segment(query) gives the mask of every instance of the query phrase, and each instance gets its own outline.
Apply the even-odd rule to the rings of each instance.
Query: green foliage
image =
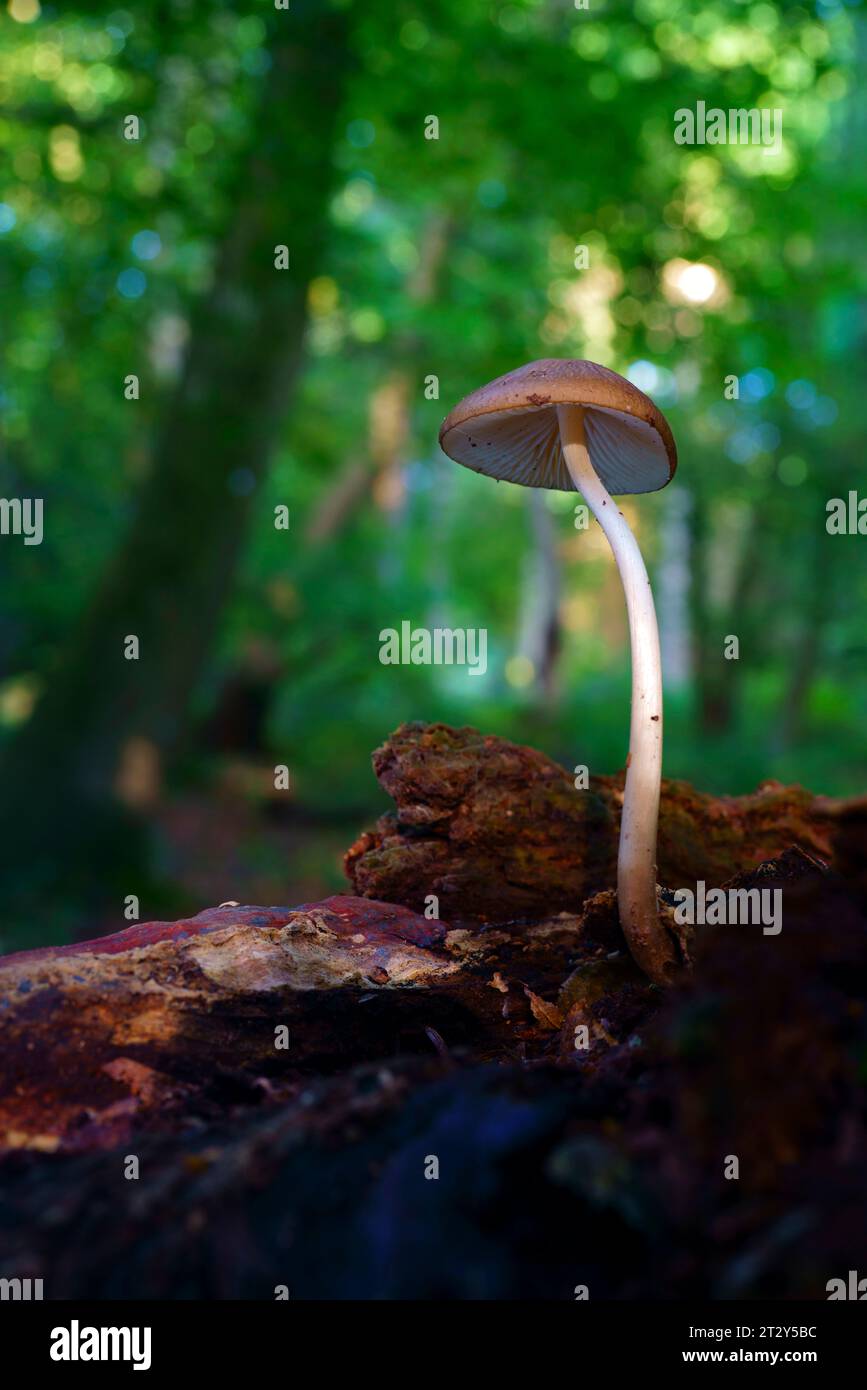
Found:
[[[291,765],[304,804],[362,810],[376,801],[368,754],[402,718],[440,718],[531,739],[563,759],[607,772],[622,763],[627,736],[627,646],[610,562],[572,526],[572,500],[551,498],[566,620],[555,699],[506,678],[516,645],[531,531],[524,492],[464,473],[439,454],[436,430],[450,405],[481,382],[537,356],[586,356],[632,374],[666,409],[678,440],[687,522],[683,542],[664,536],[669,494],[643,499],[632,510],[656,571],[682,542],[692,579],[693,677],[670,691],[666,771],[732,793],[773,775],[810,782],[827,792],[863,789],[867,758],[863,616],[867,590],[864,538],[827,536],[824,503],[860,484],[865,403],[857,362],[865,340],[862,233],[867,182],[855,106],[863,17],[849,6],[638,0],[576,8],[564,0],[369,2],[352,8],[350,88],[333,157],[340,175],[318,276],[311,286],[306,368],[257,499],[242,569],[198,708],[206,714],[222,679],[259,642],[281,669],[267,718],[268,751]],[[47,528],[41,548],[1,543],[0,719],[15,732],[132,519],[138,484],[159,462],[149,450],[177,377],[192,308],[213,280],[216,251],[234,212],[230,191],[283,14],[169,1],[133,9],[45,7],[37,19],[0,25],[4,230],[0,281],[4,309],[2,496],[44,496]],[[444,669],[381,666],[378,633],[404,620],[489,629],[489,676],[477,681]],[[783,153],[739,146],[679,147],[672,138],[674,111],[697,104],[782,109]],[[718,290],[708,303],[690,303],[671,288],[676,261],[710,266]],[[362,481],[331,535],[311,541],[310,528],[354,464]],[[703,715],[708,688],[723,687],[728,705],[720,728]],[[303,190],[286,188],[286,243]],[[740,662],[721,657],[727,633],[740,635]],[[141,140],[123,140],[123,118],[140,115]],[[124,400],[126,374],[140,375],[141,400]],[[274,530],[274,506],[290,507],[290,531]],[[740,400],[724,399],[727,376],[740,378]],[[589,247],[589,269],[574,268],[577,245]],[[424,139],[427,116],[439,119],[439,139]],[[439,377],[439,400],[424,397],[428,376]],[[190,546],[208,544],[189,517]]]

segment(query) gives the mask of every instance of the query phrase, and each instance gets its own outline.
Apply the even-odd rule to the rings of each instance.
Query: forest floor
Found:
[[[224,906],[178,922],[145,923],[90,941],[0,959],[4,1068],[0,1089],[0,1277],[43,1277],[47,1298],[270,1298],[281,1284],[296,1298],[572,1298],[580,1285],[594,1298],[825,1298],[827,1282],[859,1267],[867,1212],[864,1082],[867,1078],[867,807],[769,783],[747,798],[710,798],[680,782],[663,786],[658,871],[664,888],[757,889],[778,905],[777,932],[755,924],[704,926],[689,937],[682,976],[666,991],[648,983],[631,962],[617,920],[613,886],[623,778],[597,778],[581,793],[564,770],[534,750],[444,725],[404,725],[374,756],[374,770],[396,806],[347,851],[348,892],[316,901],[294,885],[289,907],[243,907],[232,837],[210,836]]]

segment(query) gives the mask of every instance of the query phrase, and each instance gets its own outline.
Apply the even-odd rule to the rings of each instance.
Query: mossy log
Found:
[[[383,815],[372,830],[362,834],[346,855],[345,868],[355,893],[423,910],[428,896],[436,896],[441,914],[453,922],[500,922],[559,911],[576,912],[588,897],[614,885],[624,776],[590,777],[588,789],[578,790],[571,774],[540,752],[472,729],[414,723],[402,725],[373,755],[374,773],[396,804],[396,812]],[[794,846],[828,864],[833,858],[835,804],[802,789],[768,781],[747,797],[717,797],[697,791],[686,782],[663,780],[660,809],[657,879],[672,889],[702,880],[716,888],[735,875]]]
[[[746,925],[702,929],[690,941],[694,969],[664,992],[641,977],[624,948],[612,889],[619,779],[600,779],[583,795],[542,755],[468,731],[406,725],[375,757],[399,812],[348,857],[357,887],[367,879],[417,902],[437,890],[455,912],[433,920],[406,906],[355,894],[291,908],[226,905],[179,922],[144,923],[95,941],[20,953],[0,960],[0,1277],[45,1278],[47,1298],[270,1298],[283,1286],[296,1298],[571,1298],[578,1283],[600,1298],[824,1298],[827,1280],[857,1266],[864,1219],[864,1108],[867,801],[831,802],[778,786],[730,801],[669,785],[663,805],[662,876],[685,885],[698,879],[779,890],[784,904],[779,936]],[[725,1181],[732,1155],[739,1161],[739,1181]],[[571,835],[576,872],[560,840]],[[771,845],[784,852],[756,864]]]
[[[297,911],[225,908],[185,922],[137,927],[99,943],[8,958],[0,970],[7,1061],[15,1068],[2,1097],[4,1125],[17,1124],[16,1151],[0,1156],[0,1277],[44,1278],[46,1298],[273,1298],[282,1287],[295,1299],[563,1299],[582,1283],[593,1298],[825,1298],[826,1280],[857,1266],[865,1219],[863,1102],[865,917],[846,880],[796,855],[742,879],[782,887],[786,927],[778,938],[743,928],[710,930],[698,940],[695,972],[666,994],[643,981],[616,945],[610,892],[589,904],[584,919],[557,918],[513,931],[448,929],[376,903],[343,898]],[[270,1034],[288,1020],[294,1051],[275,1055]],[[591,1044],[575,1048],[576,1019],[587,1024]],[[739,1160],[739,1182],[724,1180],[732,1155]],[[426,1180],[434,1157],[439,1181]]]

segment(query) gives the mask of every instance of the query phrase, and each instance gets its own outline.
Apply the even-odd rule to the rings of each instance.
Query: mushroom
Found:
[[[617,893],[621,926],[636,964],[655,982],[666,983],[677,963],[674,944],[660,921],[657,904],[656,849],[661,770],[663,717],[660,647],[650,581],[636,540],[611,495],[655,491],[669,483],[676,469],[676,448],[670,427],[651,399],[619,374],[589,361],[544,359],[519,368],[467,395],[446,417],[439,434],[441,447],[452,459],[480,473],[526,486],[580,492],[604,531],[621,576],[628,612],[632,661],[632,699],[630,734],[618,856]]]

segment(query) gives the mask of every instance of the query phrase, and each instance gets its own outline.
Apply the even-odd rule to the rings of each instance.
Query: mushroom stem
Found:
[[[630,737],[619,843],[617,887],[619,914],[622,928],[635,962],[652,980],[666,983],[676,963],[674,947],[659,919],[656,888],[656,846],[661,773],[663,713],[660,650],[656,615],[649,578],[636,540],[626,520],[595,471],[586,446],[583,406],[557,405],[562,448],[570,476],[600,524],[611,547],[623,585],[629,621],[632,665],[632,695]]]

